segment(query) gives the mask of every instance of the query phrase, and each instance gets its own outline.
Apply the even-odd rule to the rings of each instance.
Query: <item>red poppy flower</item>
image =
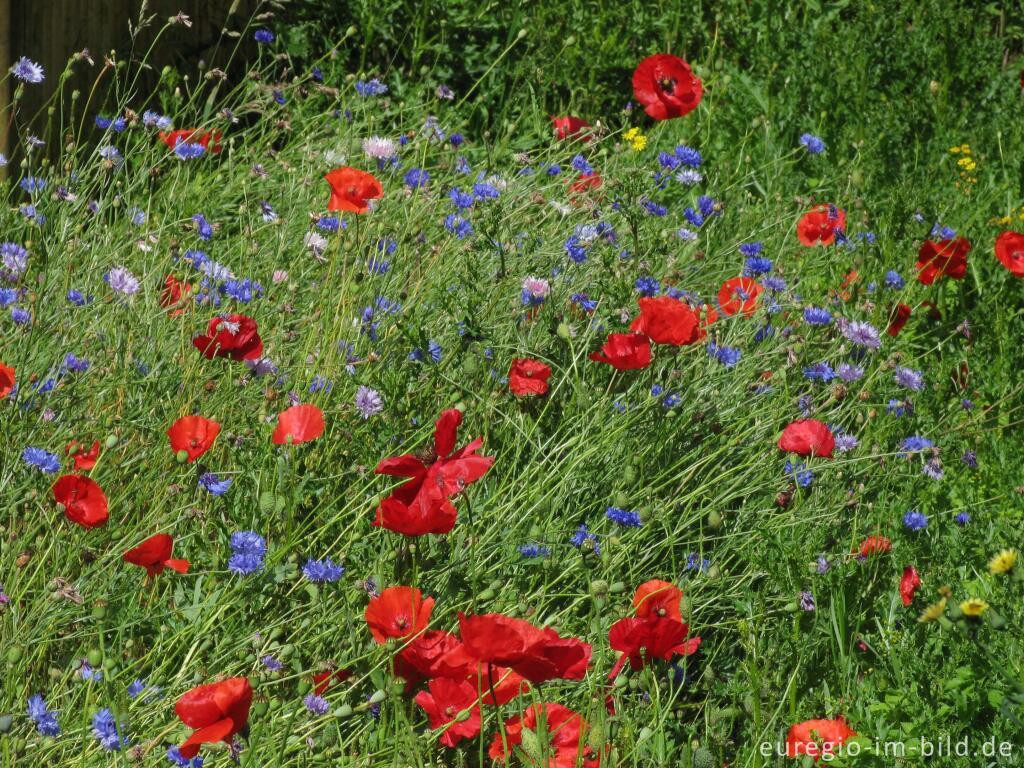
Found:
[[[718,292],[718,299],[719,307],[726,316],[733,316],[741,312],[748,317],[753,314],[757,304],[757,300],[763,289],[760,284],[748,277],[735,277],[725,281]]]
[[[65,475],[58,478],[52,488],[52,493],[55,501],[64,507],[64,513],[69,521],[89,529],[104,525],[108,519],[108,501],[99,485],[91,478],[81,475]]]
[[[309,404],[291,406],[279,414],[277,425],[272,436],[272,442],[277,445],[292,444],[298,444],[311,441],[321,436],[325,428],[325,423],[323,413],[317,406]]]
[[[207,152],[214,154],[220,153],[222,149],[220,141],[222,135],[220,131],[209,132],[196,129],[180,129],[169,132],[160,132],[159,137],[172,151],[180,143],[201,145]]]
[[[244,315],[232,314],[224,317],[216,316],[209,321],[206,335],[197,335],[193,340],[193,344],[208,360],[217,357],[226,357],[238,361],[259,359],[263,350],[263,344],[258,332],[254,319]]]
[[[145,568],[149,577],[154,577],[168,567],[182,574],[187,572],[190,566],[189,561],[184,559],[171,559],[173,544],[173,538],[167,534],[156,534],[124,553],[123,558],[126,562],[140,566]]]
[[[590,354],[589,359],[598,362],[606,363],[619,370],[628,370],[641,369],[647,367],[651,361],[650,339],[645,334],[637,333],[610,333],[606,342],[601,351]]]
[[[963,237],[958,237],[937,242],[926,240],[920,248],[916,265],[918,272],[918,281],[925,285],[932,285],[936,279],[945,276],[955,280],[960,280],[965,276],[967,267],[967,256],[971,249],[970,243]]]
[[[693,74],[692,70],[685,60],[669,54],[656,54],[641,61],[634,71],[632,81],[635,99],[641,104],[648,115],[657,120],[681,117],[692,111],[700,103],[703,93],[701,80]]]
[[[585,129],[592,127],[583,119],[573,116],[558,117],[550,116],[554,127],[556,136],[558,140],[565,140],[570,138],[579,137],[581,141],[587,142],[592,138]]]
[[[639,298],[640,314],[630,325],[630,330],[647,335],[653,343],[677,346],[693,344],[700,340],[698,314],[685,303],[669,296]]]
[[[1012,231],[1005,231],[998,236],[995,245],[995,255],[1000,262],[1014,277],[1024,278],[1024,234]]]
[[[493,737],[488,753],[492,760],[504,763],[514,748],[523,744],[524,729],[534,734],[544,733],[547,737],[548,745],[538,745],[550,758],[546,768],[598,768],[601,754],[587,743],[589,725],[579,714],[558,703],[531,704],[521,716],[517,715],[506,721],[503,726],[504,735],[499,732]]]
[[[97,462],[100,452],[100,443],[96,439],[88,451],[84,450],[84,447],[75,441],[69,442],[66,448],[68,455],[72,456],[76,471],[87,471],[93,469]]]
[[[459,653],[462,649],[461,640],[454,634],[441,630],[426,630],[409,641],[395,656],[395,674],[406,680],[406,690],[409,690],[422,681],[438,677],[461,678],[468,676],[474,661],[464,653]]]
[[[865,557],[874,554],[884,554],[890,552],[892,548],[891,542],[887,537],[874,535],[864,539],[859,546],[858,552],[860,556]]]
[[[778,442],[778,447],[783,451],[795,453],[803,457],[816,456],[831,458],[835,445],[834,437],[828,427],[823,423],[814,419],[808,419],[795,421],[786,426]]]
[[[911,606],[916,592],[921,583],[919,575],[913,565],[905,567],[900,582],[899,591],[904,606]]]
[[[602,186],[603,182],[602,177],[597,173],[582,174],[570,184],[570,193],[581,195],[591,190],[597,190]]]
[[[352,671],[345,669],[339,669],[334,671],[328,670],[318,673],[314,673],[312,677],[314,685],[314,691],[315,695],[320,696],[327,692],[332,682],[342,682],[352,677]]]
[[[407,637],[418,634],[427,627],[435,601],[431,596],[423,599],[421,591],[417,588],[406,586],[394,586],[383,590],[379,596],[371,599],[365,611],[365,618],[374,640],[379,644],[384,644],[387,640]]]
[[[549,366],[539,361],[526,358],[518,358],[513,360],[509,374],[509,390],[516,395],[544,395],[548,390],[548,379],[551,375],[551,370]]]
[[[613,624],[609,632],[609,643],[611,648],[622,654],[609,676],[611,679],[615,677],[627,659],[634,670],[639,670],[654,659],[670,660],[674,655],[688,655],[696,652],[702,639],[698,637],[688,638],[688,625],[675,619],[649,616],[645,618],[623,618]]]
[[[447,726],[439,740],[444,746],[453,747],[464,738],[473,738],[480,732],[481,722],[476,689],[468,681],[440,678],[429,681],[428,691],[420,691],[413,699],[427,713],[432,730]],[[459,713],[469,709],[469,717],[461,721],[457,720]]]
[[[682,590],[670,582],[655,579],[647,581],[638,587],[633,598],[633,604],[638,618],[656,617],[673,619],[681,622],[680,604],[683,596]]]
[[[176,454],[181,451],[185,451],[190,463],[207,452],[212,446],[221,429],[220,424],[204,417],[191,415],[177,419],[167,432],[172,449]]]
[[[372,174],[350,167],[343,167],[332,170],[324,176],[331,189],[331,193],[328,205],[328,211],[343,211],[362,214],[369,210],[368,200],[377,199],[383,197],[383,189],[381,183]]]
[[[449,500],[486,473],[494,462],[494,457],[476,455],[483,443],[482,438],[478,438],[459,450],[454,450],[458,427],[462,419],[462,413],[455,408],[442,412],[436,423],[433,449],[425,455],[406,455],[383,459],[375,469],[375,473],[411,478],[382,501],[373,524],[407,536],[417,536],[429,533],[448,533],[454,526],[457,512]]]
[[[894,307],[890,313],[888,325],[885,332],[892,337],[897,337],[902,329],[911,317],[912,311],[908,305],[900,303]]]
[[[16,383],[15,368],[7,366],[0,360],[0,399],[6,398],[13,390]]]
[[[833,205],[821,204],[804,214],[797,224],[797,233],[799,242],[805,246],[830,245],[835,242],[836,234],[845,232],[845,212]]]
[[[168,317],[174,317],[184,314],[191,287],[189,283],[176,279],[171,273],[165,277],[165,284],[160,295],[159,302],[161,307],[168,309]]]
[[[190,760],[198,754],[201,744],[222,741],[230,745],[234,736],[246,729],[253,693],[248,678],[241,677],[227,679],[220,682],[198,686],[184,694],[175,705],[175,712],[185,725],[196,730],[179,748],[182,757]]]
[[[576,638],[562,638],[551,628],[539,629],[526,621],[499,614],[488,614],[469,616],[459,613],[460,635],[466,652],[479,661],[509,667],[530,682],[537,683],[553,679],[583,679],[589,664],[592,650],[590,645]]]
[[[793,725],[788,732],[786,743],[787,747],[786,753],[788,757],[797,757],[803,753],[815,757],[816,762],[821,755],[831,755],[834,750],[850,738],[857,735],[841,717],[833,720],[809,720]]]

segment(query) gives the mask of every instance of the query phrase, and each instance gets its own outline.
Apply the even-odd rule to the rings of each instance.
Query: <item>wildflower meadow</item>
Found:
[[[595,99],[529,87],[505,116],[487,86],[538,30],[511,30],[480,77],[447,79],[445,68],[388,67],[356,26],[298,38],[275,2],[223,32],[224,45],[254,50],[247,60],[186,77],[147,53],[70,52],[65,72],[44,71],[34,51],[15,51],[5,122],[13,140],[0,185],[0,758],[2,766],[457,766],[638,767],[1024,765],[1024,439],[1024,175],[1023,79],[998,58],[982,63],[984,122],[951,105],[899,104],[908,123],[931,121],[928,141],[901,143],[897,166],[883,132],[856,141],[815,110],[775,120],[757,94],[758,70],[729,69],[717,47],[676,49],[653,37],[632,45],[629,60],[575,64]],[[43,114],[22,113],[23,95],[48,83],[58,85]],[[61,87],[72,71],[88,71],[107,95]],[[181,14],[139,19],[154,30],[192,23]]]

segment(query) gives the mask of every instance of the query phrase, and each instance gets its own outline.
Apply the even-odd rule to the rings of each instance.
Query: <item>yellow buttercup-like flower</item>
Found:
[[[647,144],[647,137],[641,134],[639,128],[635,127],[629,129],[623,134],[623,138],[631,143],[633,150],[638,152],[643,150]]]
[[[960,603],[960,609],[963,614],[970,618],[976,618],[981,616],[989,607],[988,603],[978,598],[970,598]]]
[[[997,553],[988,563],[990,573],[994,575],[1006,574],[1015,567],[1018,555],[1017,551],[1013,549],[1005,549]]]
[[[918,621],[925,622],[935,621],[944,614],[948,600],[943,596],[939,601],[928,606],[921,614]]]

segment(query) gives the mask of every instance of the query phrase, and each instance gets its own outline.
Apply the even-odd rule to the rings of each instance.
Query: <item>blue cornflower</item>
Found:
[[[88,370],[90,366],[89,361],[83,358],[79,358],[71,352],[65,355],[64,364],[65,369],[72,372],[84,372]]]
[[[582,175],[587,176],[591,175],[595,172],[593,168],[582,155],[578,154],[572,158],[571,165],[572,168]]]
[[[528,544],[524,545],[520,545],[517,549],[523,559],[540,558],[546,557],[550,555],[550,549],[547,547],[535,544]]]
[[[569,298],[572,302],[588,313],[591,313],[597,309],[598,302],[589,298],[589,296],[585,293],[575,293]]]
[[[412,189],[416,189],[424,187],[428,184],[430,177],[429,173],[425,170],[417,168],[412,168],[403,176],[404,184]]]
[[[228,569],[239,575],[247,575],[262,570],[264,565],[263,560],[267,550],[265,540],[259,535],[251,531],[242,531],[231,534],[231,547],[234,552],[228,562]]]
[[[214,496],[220,496],[227,492],[232,483],[232,478],[226,478],[222,479],[214,473],[207,472],[200,475],[198,482],[198,486],[202,488]]]
[[[903,518],[904,527],[913,532],[919,531],[927,527],[928,523],[928,519],[926,515],[915,510],[911,510],[906,513]]]
[[[283,663],[272,655],[267,654],[260,659],[260,660],[266,670],[273,672],[277,672],[283,669]]]
[[[264,44],[272,43],[275,39],[275,35],[272,31],[265,29],[259,29],[254,33],[254,38],[257,43]]]
[[[767,290],[773,293],[779,293],[785,291],[787,288],[787,284],[784,278],[776,276],[765,276],[761,282],[762,286]]]
[[[723,346],[719,346],[714,343],[710,343],[707,347],[708,354],[720,363],[727,368],[733,367],[738,363],[743,353],[737,348]]]
[[[208,222],[202,213],[198,213],[192,216],[192,221],[195,223],[198,235],[201,240],[207,241],[213,238],[214,231],[213,226]]]
[[[692,168],[699,168],[702,164],[702,157],[700,152],[684,145],[680,145],[675,148],[674,153],[680,164],[688,166]]]
[[[966,450],[961,458],[962,463],[968,467],[973,469],[978,467],[977,456],[976,452],[972,450]]]
[[[127,745],[127,740],[119,734],[115,717],[110,709],[102,709],[95,714],[92,721],[92,730],[94,735],[104,749],[108,751],[119,751],[123,745]]]
[[[324,698],[314,694],[309,694],[303,698],[304,707],[313,714],[320,716],[327,714],[330,708],[329,702]]]
[[[896,290],[901,289],[905,286],[905,280],[899,273],[894,270],[890,270],[886,272],[883,283],[884,282],[885,287]]]
[[[327,216],[323,216],[318,219],[315,226],[322,231],[333,233],[337,231],[344,226],[342,221],[338,217],[329,215]]]
[[[354,87],[358,95],[365,97],[382,95],[388,93],[388,87],[377,78],[374,78],[369,81],[358,80]]]
[[[710,567],[710,560],[707,558],[701,558],[698,553],[690,553],[687,558],[685,570],[695,570],[702,573]]]
[[[320,560],[308,559],[302,570],[305,577],[311,581],[319,583],[332,583],[338,581],[344,573],[345,569],[342,565],[334,563],[330,558]]]
[[[960,512],[954,518],[956,523],[961,526],[965,526],[970,523],[971,517],[969,513],[965,512]]]
[[[809,325],[818,326],[822,326],[830,324],[832,320],[832,314],[825,309],[813,307],[806,307],[803,312],[804,319]]]
[[[173,152],[178,159],[185,161],[202,157],[206,151],[202,144],[183,141],[179,140],[173,150]]]
[[[756,277],[767,273],[771,271],[773,267],[773,262],[767,258],[754,255],[747,258],[745,264],[743,272],[744,276]]]
[[[824,555],[819,555],[816,561],[816,571],[818,574],[822,574],[826,573],[830,570],[831,566],[828,558]]]
[[[658,204],[649,200],[647,200],[642,203],[643,208],[647,211],[648,214],[658,217],[663,217],[667,215],[668,211],[667,207]]]
[[[858,446],[859,442],[855,436],[847,434],[842,434],[835,437],[835,446],[837,451],[841,453],[849,452]]]
[[[887,414],[896,416],[898,418],[907,414],[912,415],[914,412],[914,407],[911,400],[902,400],[891,398],[888,402],[886,410]]]
[[[913,391],[922,391],[924,387],[923,373],[919,371],[904,367],[898,366],[895,370],[894,378],[897,384]]]
[[[60,727],[56,718],[56,712],[49,709],[44,699],[41,695],[37,694],[28,699],[27,708],[29,718],[36,724],[38,732],[44,736],[54,737],[60,735],[61,731]]]
[[[803,462],[794,464],[788,460],[783,467],[784,474],[793,480],[802,488],[807,488],[811,487],[814,478],[813,473]]]
[[[84,306],[92,299],[81,292],[75,289],[70,289],[67,293],[66,299],[75,306]]]
[[[823,153],[826,149],[826,146],[822,139],[809,133],[803,133],[799,139],[799,143],[804,146],[809,154],[815,155]]]
[[[470,221],[452,213],[447,216],[444,222],[445,229],[455,234],[458,240],[462,240],[474,234],[474,230]]]
[[[826,362],[819,362],[803,369],[803,375],[808,379],[812,381],[818,381],[826,384],[837,376],[831,366]]]
[[[249,303],[255,298],[263,296],[263,289],[261,284],[250,280],[249,277],[241,280],[228,280],[221,287],[221,292],[226,296],[234,299],[243,303]]]
[[[33,193],[39,191],[43,191],[46,186],[46,180],[40,177],[26,176],[19,181],[19,185],[21,189],[29,193]]]
[[[906,438],[900,443],[901,453],[913,453],[928,450],[934,447],[934,442],[922,436],[914,435]]]
[[[641,296],[649,297],[658,295],[661,289],[659,279],[649,276],[643,276],[636,279],[635,286]]]
[[[749,243],[744,243],[739,245],[738,249],[742,255],[748,258],[755,257],[761,254],[763,250],[763,244],[760,242],[751,242]]]
[[[447,195],[458,210],[465,210],[471,208],[474,203],[474,198],[473,194],[463,191],[458,188],[452,188]]]
[[[606,511],[607,518],[613,522],[626,527],[641,527],[642,523],[639,512],[633,511],[629,511],[615,507],[608,507]]]
[[[60,469],[60,462],[57,456],[42,449],[33,447],[26,447],[22,454],[22,458],[26,465],[34,467],[47,474],[56,474]]]
[[[130,698],[135,698],[145,691],[147,687],[145,682],[141,679],[137,678],[127,686],[127,693]]]
[[[197,756],[190,760],[182,756],[179,748],[176,744],[169,747],[166,753],[167,758],[171,763],[180,768],[203,768],[204,758]]]
[[[26,83],[35,84],[41,83],[44,79],[44,71],[42,66],[37,63],[30,60],[26,57],[22,56],[13,64],[9,71],[16,78]]]
[[[17,289],[0,288],[0,308],[5,308],[17,302],[19,298],[19,293]]]
[[[599,542],[596,535],[588,532],[588,528],[585,524],[581,524],[576,531],[570,540],[572,544],[578,548],[588,547],[593,549],[594,553],[599,556],[601,552]]]

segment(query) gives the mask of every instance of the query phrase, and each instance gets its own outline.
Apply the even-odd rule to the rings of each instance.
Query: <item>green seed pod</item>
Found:
[[[693,751],[692,764],[694,768],[715,768],[715,758],[711,751],[705,747],[699,747]]]
[[[189,458],[188,452],[183,449],[176,452],[176,459],[177,463],[182,464],[187,463]]]
[[[478,595],[478,599],[482,601],[488,601],[494,599],[495,595],[494,590],[488,588],[484,590]]]
[[[100,666],[103,662],[104,656],[101,650],[93,648],[88,652],[87,657],[89,664],[94,667]]]
[[[590,583],[590,594],[596,597],[606,595],[609,590],[609,585],[607,581],[603,580],[595,580]]]
[[[255,716],[260,717],[265,716],[269,708],[267,702],[262,701],[258,701],[253,704],[251,712]]]
[[[0,715],[0,733],[6,734],[11,730],[13,723],[13,716],[9,715]]]
[[[275,512],[277,500],[275,494],[269,491],[264,491],[259,495],[258,502],[259,512],[264,515],[269,515]]]
[[[114,448],[118,444],[118,439],[116,435],[111,434],[107,436],[104,440],[104,444],[105,448],[110,449]]]
[[[301,680],[297,687],[298,694],[301,696],[308,694],[312,687],[310,680]]]
[[[386,700],[387,696],[385,692],[381,690],[378,690],[373,693],[369,699],[369,705],[379,704]]]
[[[472,716],[472,712],[469,708],[459,711],[455,718],[455,722],[465,722]]]
[[[616,594],[624,592],[626,588],[625,582],[618,581],[611,584],[608,588],[608,592]]]
[[[718,511],[714,510],[708,514],[708,525],[713,529],[717,530],[721,528],[723,524],[723,519],[721,514]]]
[[[20,661],[23,656],[23,651],[21,647],[17,646],[12,646],[8,648],[6,655],[7,662],[10,664],[14,664]]]
[[[351,706],[347,704],[339,706],[333,710],[333,715],[338,718],[345,718],[349,717],[353,714],[353,710]]]
[[[557,335],[562,339],[568,341],[571,337],[571,330],[569,324],[562,322],[558,324],[556,331]]]

